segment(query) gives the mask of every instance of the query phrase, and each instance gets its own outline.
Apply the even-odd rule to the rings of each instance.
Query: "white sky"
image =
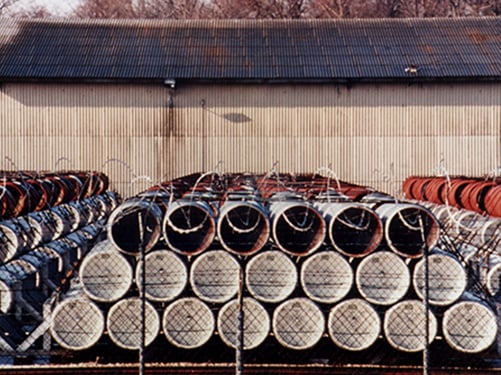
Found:
[[[16,2],[12,5],[12,9],[28,9],[38,5],[43,6],[46,8],[56,16],[68,16],[71,12],[78,4],[79,0],[21,0]]]

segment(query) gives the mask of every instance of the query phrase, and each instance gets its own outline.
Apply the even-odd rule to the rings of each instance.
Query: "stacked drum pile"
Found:
[[[106,191],[108,187],[108,178],[101,173],[87,172],[36,173],[25,172],[1,172],[0,189],[0,347],[3,351],[26,350],[44,330],[38,330],[34,333],[33,327],[43,326],[45,318],[44,306],[50,303],[51,299],[60,293],[66,280],[73,273],[83,256],[98,238],[109,215],[119,203],[117,194]]]
[[[431,210],[440,223],[450,242],[449,246],[457,252],[469,271],[470,281],[470,288],[474,289],[486,300],[494,301],[498,304],[500,298],[501,256],[501,178],[441,177],[421,177],[413,176],[406,179],[403,184],[404,193],[408,199],[414,199]]]
[[[236,348],[240,339],[244,349],[258,349],[267,340],[274,340],[286,349],[303,350],[315,347],[322,339],[342,349],[355,352],[370,348],[380,339],[403,352],[419,352],[440,334],[452,348],[464,353],[479,353],[491,347],[496,338],[497,318],[491,306],[472,292],[471,283],[464,261],[441,234],[439,223],[429,209],[419,204],[397,202],[394,198],[367,188],[317,175],[274,174],[264,175],[238,174],[195,174],[166,182],[125,201],[112,212],[107,222],[107,236],[85,256],[78,271],[78,280],[52,312],[51,334],[60,346],[72,350],[88,349],[101,340],[105,332],[118,347],[137,350],[141,345],[140,292],[144,286],[145,304],[145,344],[149,345],[163,337],[175,348],[190,349],[201,347],[216,336],[229,347]],[[427,315],[423,299],[426,294],[430,305]],[[239,329],[240,307],[243,312],[242,333]],[[142,253],[146,262],[139,262]]]
[[[489,178],[453,177],[429,177],[411,176],[406,179],[403,184],[403,189],[405,196],[409,199],[414,199],[420,201],[426,201],[441,205],[447,205],[455,208],[468,210],[476,212],[480,214],[486,214],[492,217],[501,217],[501,178]]]

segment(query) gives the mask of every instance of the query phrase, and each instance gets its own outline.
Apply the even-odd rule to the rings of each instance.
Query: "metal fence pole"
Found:
[[[236,354],[235,360],[236,364],[235,373],[237,375],[243,375],[244,365],[243,351],[244,349],[244,318],[243,299],[244,277],[244,266],[243,261],[240,261],[239,281],[238,294],[237,298],[238,300],[238,310],[237,333]]]
[[[144,231],[141,212],[139,212],[138,217],[139,233],[140,237],[139,246],[140,246],[139,251],[140,258],[139,260],[142,279],[141,280],[139,289],[140,303],[140,327],[141,331],[140,335],[139,356],[139,375],[144,375],[145,371],[145,329],[146,325],[145,302],[145,286],[146,282],[145,261],[145,250],[143,245],[144,239]]]
[[[429,277],[428,248],[426,244],[426,239],[424,231],[424,225],[421,217],[419,214],[419,223],[421,231],[421,239],[423,244],[424,276],[423,299],[425,316],[424,320],[425,328],[423,356],[422,360],[423,362],[423,375],[429,375],[429,334],[430,336],[429,327],[429,285]]]

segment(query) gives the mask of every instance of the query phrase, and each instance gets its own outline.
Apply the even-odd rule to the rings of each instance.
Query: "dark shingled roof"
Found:
[[[475,18],[443,19],[369,19],[347,20],[22,20],[0,19],[0,81],[33,80],[116,80],[161,81],[165,79],[213,81],[217,80],[236,81],[270,80],[287,81],[384,81],[407,80],[501,80],[501,18]]]

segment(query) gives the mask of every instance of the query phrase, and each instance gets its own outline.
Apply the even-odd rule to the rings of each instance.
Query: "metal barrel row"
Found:
[[[434,214],[440,222],[442,226],[442,230],[446,233],[451,246],[454,248],[463,261],[468,267],[477,284],[489,295],[497,300],[501,291],[499,282],[501,274],[501,219],[478,214],[473,211],[455,208],[450,206],[442,205],[426,202],[425,204]]]
[[[424,346],[424,259],[414,260],[410,266],[399,255],[387,250],[376,251],[354,264],[336,251],[324,249],[298,260],[279,250],[265,250],[242,260],[222,249],[212,249],[189,259],[167,249],[157,249],[146,254],[145,293],[147,308],[147,344],[151,344],[161,332],[173,346],[188,349],[200,347],[216,334],[229,346],[236,347],[238,307],[237,298],[242,268],[244,272],[244,349],[258,348],[271,334],[286,348],[301,350],[311,348],[326,334],[340,348],[352,351],[366,350],[382,336],[396,349],[406,352],[421,351]],[[81,350],[96,344],[105,330],[115,344],[125,349],[137,349],[140,343],[138,291],[143,280],[139,263],[117,251],[108,240],[99,243],[84,259],[79,271],[79,285],[57,307],[53,314],[52,335],[66,349]],[[467,272],[457,257],[435,249],[429,256],[430,343],[441,331],[452,348],[465,353],[477,353],[490,348],[496,337],[497,318],[490,305],[468,292]],[[80,306],[79,311],[92,311],[75,320],[75,304]],[[90,328],[82,330],[82,324]]]
[[[109,184],[108,176],[100,172],[90,171],[70,171],[48,172],[22,171],[11,172],[7,171],[0,171],[0,220],[24,215],[31,212],[40,211],[62,204],[91,197],[95,195],[99,195],[107,191]]]
[[[168,247],[181,254],[191,256],[202,252],[217,241],[224,249],[237,255],[248,256],[272,245],[293,256],[304,256],[315,251],[326,242],[338,251],[350,257],[362,257],[375,250],[384,241],[390,249],[407,257],[418,257],[422,255],[423,243],[428,247],[432,247],[439,237],[439,226],[427,209],[415,204],[396,204],[392,197],[371,191],[370,189],[315,176],[295,176],[294,181],[288,181],[284,176],[276,177],[231,175],[223,181],[206,181],[200,178],[191,186],[183,186],[183,192],[179,193],[179,181],[158,186],[126,201],[111,214],[108,229],[109,238],[120,251],[131,254],[138,254],[141,245],[148,252],[161,238]],[[139,221],[145,229],[140,231]]]
[[[267,340],[274,340],[287,349],[306,351],[327,338],[339,348],[355,352],[367,349],[382,339],[401,352],[423,351],[427,336],[430,343],[439,335],[454,349],[462,353],[479,353],[493,347],[497,333],[497,316],[490,300],[473,287],[468,266],[440,229],[440,223],[428,208],[411,202],[398,203],[390,196],[328,177],[307,175],[196,174],[164,183],[123,202],[111,214],[107,223],[107,238],[95,245],[82,261],[73,287],[54,309],[51,322],[52,337],[62,347],[72,350],[86,349],[98,344],[105,334],[118,346],[125,349],[138,349],[141,342],[140,293],[144,281],[146,344],[151,345],[162,334],[170,344],[178,348],[191,349],[200,347],[216,336],[233,349],[242,338],[244,349],[257,349]],[[243,333],[238,332],[240,308],[243,312]],[[139,261],[142,253],[145,260],[144,267]],[[428,310],[422,300],[427,294]]]
[[[402,188],[407,199],[412,199],[420,201],[428,201],[437,204],[450,206],[470,210],[482,214],[486,214],[493,217],[501,217],[501,178],[476,178],[463,176],[445,177],[433,177],[409,176],[403,183]]]
[[[112,191],[73,201],[6,220],[0,222],[0,350],[10,352],[27,350],[44,331],[41,327],[47,325],[50,318],[50,305],[57,296],[68,287],[68,283],[84,256],[100,238],[110,212],[119,204],[120,197]]]
[[[0,221],[0,265],[28,252],[39,246],[57,239],[82,227],[106,219],[118,202],[118,197],[113,191],[62,204],[40,211],[32,212],[25,215]]]
[[[497,207],[501,202],[501,196],[497,197],[497,192],[500,187],[500,179],[486,179],[466,177],[410,177],[403,182],[403,189],[407,197],[417,199],[416,202],[428,208],[435,216],[441,225],[442,231],[446,234],[450,244],[468,267],[470,273],[477,285],[477,289],[481,288],[486,294],[495,299],[499,299],[500,286],[499,281],[501,273],[501,218],[497,217]]]

